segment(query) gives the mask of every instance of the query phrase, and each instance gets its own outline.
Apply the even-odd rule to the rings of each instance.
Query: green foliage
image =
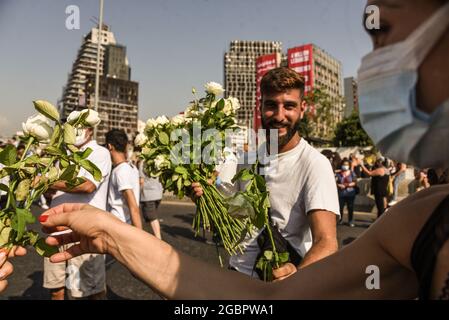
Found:
[[[5,206],[0,209],[0,247],[10,248],[16,245],[26,246],[33,245],[39,254],[47,256],[57,252],[57,248],[46,245],[43,239],[39,237],[38,233],[28,229],[28,225],[34,223],[35,219],[30,210],[32,203],[37,199],[56,181],[60,180],[65,181],[68,188],[73,187],[85,181],[83,178],[77,176],[81,167],[90,172],[96,180],[100,180],[102,175],[99,169],[87,159],[92,150],[88,148],[82,152],[72,145],[74,141],[74,127],[67,124],[63,128],[59,120],[59,114],[54,106],[45,101],[34,101],[34,106],[41,114],[54,121],[53,131],[48,144],[41,155],[35,152],[40,147],[39,142],[31,136],[26,136],[22,138],[26,145],[23,156],[19,159],[16,147],[9,145],[0,151],[0,163],[4,166],[0,171],[0,178],[8,176],[9,180],[8,185],[0,184],[0,189],[7,193],[7,201]],[[87,113],[79,118],[87,118]],[[28,155],[31,150],[32,155]]]
[[[315,112],[311,114],[310,110],[306,113],[300,127],[300,133],[306,138],[311,137],[312,133],[317,137],[318,132],[314,131],[314,128],[318,122],[328,129],[328,133],[318,137],[320,138],[329,139],[333,133],[336,123],[334,123],[334,115],[332,114],[342,112],[343,100],[341,96],[334,98],[324,89],[320,88],[314,88],[311,92],[304,96],[304,100],[308,106],[313,106]]]
[[[16,162],[17,156],[17,151],[15,147],[11,145],[7,145],[0,153],[0,163],[1,163],[6,166],[8,166],[12,165]]]
[[[372,141],[368,135],[364,130],[361,125],[358,114],[357,112],[353,112],[350,117],[345,119],[337,125],[335,132],[334,144],[339,147],[350,147],[355,146],[364,147],[373,145]]]

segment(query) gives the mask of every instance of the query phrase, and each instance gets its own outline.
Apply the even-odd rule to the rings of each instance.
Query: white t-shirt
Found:
[[[109,178],[112,164],[109,151],[105,148],[97,144],[96,141],[92,140],[85,145],[79,150],[83,151],[91,147],[92,152],[87,159],[89,160],[99,168],[102,174],[102,178],[101,181],[96,181],[90,173],[83,168],[80,169],[78,177],[84,177],[96,186],[96,190],[91,193],[72,193],[60,191],[57,191],[52,200],[51,205],[53,207],[63,203],[87,203],[100,209],[106,210],[106,206]]]
[[[137,168],[133,165],[124,161],[112,170],[108,196],[108,210],[122,221],[131,224],[132,222],[129,208],[124,198],[122,192],[126,190],[132,190],[137,204],[139,204],[140,187],[139,182],[139,173]]]
[[[313,210],[327,210],[339,216],[339,206],[337,190],[331,165],[328,159],[308,144],[306,140],[301,139],[297,146],[291,150],[277,155],[264,167],[265,178],[270,195],[272,221],[277,225],[281,233],[303,257],[311,247],[313,241],[307,213]],[[231,256],[230,265],[239,271],[248,275],[257,276],[253,269],[259,250],[257,238],[260,232],[256,230],[243,241],[244,253]],[[244,190],[242,185],[238,188]],[[239,170],[243,168],[240,164]]]

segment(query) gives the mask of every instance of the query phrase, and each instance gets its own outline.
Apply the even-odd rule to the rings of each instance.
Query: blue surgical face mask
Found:
[[[340,168],[344,171],[348,171],[349,170],[349,166],[348,165],[344,165]]]
[[[449,27],[449,4],[446,4],[412,33],[406,40],[374,51],[363,58],[361,66],[358,72],[359,90],[360,118],[362,125],[382,153],[392,159],[420,167],[445,166],[449,163],[449,133],[448,129],[449,117],[449,101],[444,102],[431,116],[419,110],[416,103],[416,87],[418,80],[418,69],[424,59]],[[434,137],[444,135],[444,140]]]

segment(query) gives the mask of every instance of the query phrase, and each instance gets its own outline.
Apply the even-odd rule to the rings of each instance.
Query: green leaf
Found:
[[[60,150],[60,149],[53,146],[50,146],[45,149],[45,152],[51,155],[60,156],[65,156],[65,153]]]
[[[39,156],[35,154],[35,155],[30,156],[28,157],[24,160],[25,164],[31,164],[40,163],[40,158]]]
[[[179,166],[175,168],[175,172],[181,174],[181,175],[188,174],[188,172],[186,168],[181,166]]]
[[[79,164],[93,176],[96,181],[101,181],[102,177],[102,173],[98,167],[93,163],[90,161],[86,159],[79,161]]]
[[[75,154],[80,150],[77,147],[71,144],[68,144],[67,147],[73,154]],[[75,160],[78,159],[75,155]]]
[[[77,175],[77,166],[73,164],[71,165],[70,165],[64,170],[59,178],[61,180],[66,181],[70,181],[75,179]]]
[[[58,247],[50,246],[49,245],[45,243],[45,239],[41,238],[35,243],[34,247],[37,253],[41,256],[47,257],[51,257],[52,255],[57,253],[59,252]]]
[[[260,175],[257,174],[254,176],[256,181],[258,190],[261,192],[265,192],[266,190],[266,182],[264,178]]]
[[[2,227],[4,228],[0,228],[0,248],[3,246],[10,244],[11,241],[10,240],[12,229],[11,227]]]
[[[217,102],[216,107],[218,111],[223,110],[224,106],[225,106],[225,102],[224,99],[221,99]]]
[[[29,223],[34,223],[35,219],[31,212],[29,210],[20,208],[16,208],[16,215],[15,215],[13,220],[12,221],[12,227],[17,233],[15,240],[16,241],[20,241],[22,238],[26,230],[26,225]]]
[[[87,148],[83,151],[77,152],[78,155],[79,153],[80,158],[83,159],[87,159],[93,151],[90,147],[88,148]]]
[[[65,123],[63,129],[64,127],[64,136],[63,134],[64,143],[71,145],[75,144],[76,140],[76,136],[74,127],[68,123]]]
[[[255,226],[259,229],[263,228],[263,227],[265,224],[265,216],[264,212],[260,211],[261,210],[256,210],[256,215],[254,220],[252,221]]]
[[[82,177],[78,177],[75,179],[70,181],[66,181],[66,186],[70,189],[72,189],[80,185],[86,181],[86,179]]]
[[[269,261],[271,261],[273,258],[273,252],[271,250],[268,250],[264,251],[264,257]]]
[[[0,184],[0,190],[5,192],[8,193],[9,193],[9,188],[8,186],[4,184]]]
[[[23,201],[27,198],[29,191],[31,183],[31,181],[30,179],[26,179],[21,181],[20,182],[15,191],[16,200],[19,201]]]
[[[36,100],[38,101],[33,101],[34,106],[37,111],[45,116],[50,119],[58,122],[60,118],[59,112],[57,110],[52,104],[46,101],[42,100]]]
[[[280,252],[282,253],[278,253],[279,262],[278,260],[278,262],[282,264],[287,263],[289,260],[289,253],[287,252]]]
[[[52,146],[58,144],[60,135],[61,133],[61,128],[60,124],[58,124],[54,127],[52,135],[50,139],[49,145]]]
[[[161,132],[158,137],[158,141],[159,140],[161,144],[166,145],[170,144],[169,143],[169,137],[165,132]]]
[[[15,147],[11,145],[7,145],[0,153],[0,163],[4,164],[6,166],[10,166],[16,163],[17,161],[17,151]]]
[[[61,165],[59,166],[61,170],[68,167],[70,163],[65,159],[60,159],[59,164]]]
[[[180,176],[177,181],[177,186],[178,190],[182,190],[183,184],[183,180]]]

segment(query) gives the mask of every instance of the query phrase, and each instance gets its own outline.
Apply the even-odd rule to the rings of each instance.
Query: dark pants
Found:
[[[376,207],[378,212],[378,219],[385,211],[385,207],[384,198],[386,197],[378,195],[374,195]]]
[[[353,223],[353,216],[354,208],[355,196],[340,196],[339,198],[340,212],[341,218],[340,216],[340,221],[344,220],[343,219],[343,214],[345,205],[347,206],[348,214],[348,223]]]

